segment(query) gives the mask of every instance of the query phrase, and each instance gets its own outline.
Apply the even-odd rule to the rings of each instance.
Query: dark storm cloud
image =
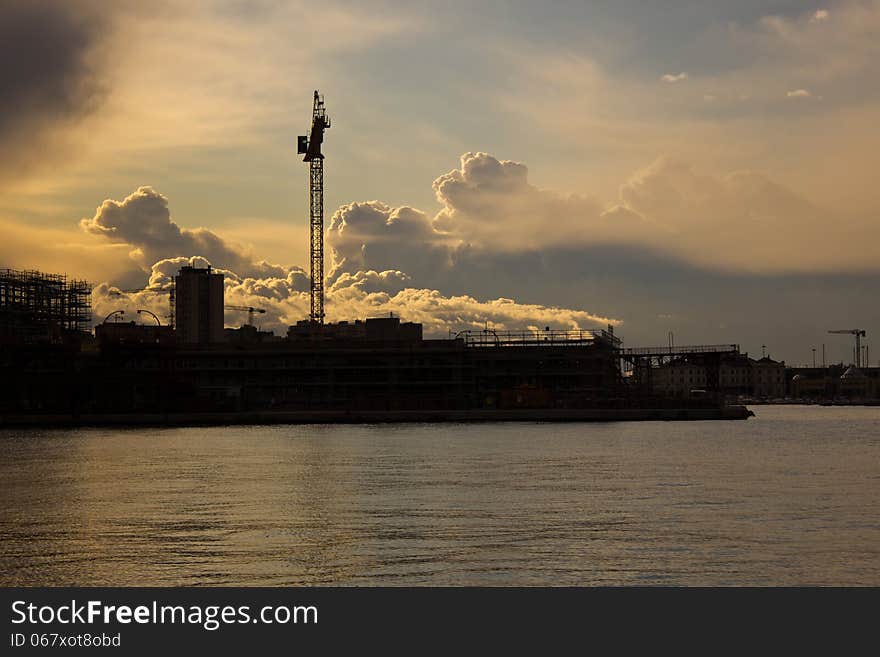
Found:
[[[4,0],[0,5],[0,134],[0,146],[4,154],[0,168],[0,179],[20,176],[59,152],[59,133],[98,107],[104,94],[101,71],[93,56],[94,50],[108,30],[110,2],[100,13],[97,4],[86,2],[65,2],[61,0]]]
[[[455,267],[414,281],[418,286],[430,286],[452,296],[464,290],[477,297],[515,295],[519,303],[540,303],[573,307],[584,305],[623,321],[620,333],[630,346],[666,344],[668,331],[674,331],[676,343],[737,343],[754,355],[764,343],[776,356],[807,363],[812,348],[827,340],[829,349],[841,347],[837,359],[849,346],[825,334],[828,329],[856,326],[871,329],[880,325],[880,309],[875,301],[880,272],[848,273],[806,272],[771,273],[721,271],[693,264],[658,250],[634,245],[589,245],[553,248],[514,254],[461,253]]]

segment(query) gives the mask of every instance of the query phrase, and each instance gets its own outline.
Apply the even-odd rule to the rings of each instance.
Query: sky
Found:
[[[394,313],[424,324],[431,335],[490,325],[497,329],[613,327],[629,346],[677,344],[738,343],[743,350],[804,365],[824,343],[828,361],[851,361],[851,340],[828,329],[866,328],[868,345],[880,329],[880,195],[876,183],[880,152],[880,2],[874,0],[727,2],[716,0],[533,2],[325,2],[206,0],[187,2],[5,0],[0,6],[0,266],[63,272],[93,281],[96,317],[120,307],[167,311],[167,296],[116,291],[167,286],[182,262],[209,263],[226,274],[226,303],[265,307],[260,323],[279,332],[308,314],[308,170],[296,153],[296,136],[308,130],[313,89],[324,94],[332,126],[325,136],[327,311],[329,321]],[[246,319],[227,310],[228,326]]]

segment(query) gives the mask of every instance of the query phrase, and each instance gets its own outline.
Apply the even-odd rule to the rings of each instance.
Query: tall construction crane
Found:
[[[855,338],[855,353],[854,364],[857,368],[861,368],[861,338],[866,336],[866,331],[862,329],[847,329],[845,330],[829,330],[828,334],[852,334]]]
[[[239,311],[244,311],[248,312],[248,325],[254,326],[254,313],[264,314],[266,313],[266,309],[249,306],[245,306],[225,305],[224,308]]]
[[[324,209],[323,194],[324,190],[323,173],[323,162],[324,156],[321,151],[324,130],[330,128],[331,124],[325,110],[323,97],[315,90],[313,100],[312,124],[310,134],[298,137],[298,154],[304,154],[303,161],[310,163],[310,275],[311,279],[310,292],[310,320],[313,325],[322,326],[324,319],[324,272],[323,253]]]

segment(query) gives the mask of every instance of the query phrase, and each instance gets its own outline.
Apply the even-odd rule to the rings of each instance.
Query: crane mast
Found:
[[[255,326],[254,321],[254,313],[264,314],[266,313],[266,309],[249,306],[225,305],[225,308],[238,311],[247,312],[248,314],[248,326]]]
[[[310,320],[313,325],[323,325],[324,319],[324,253],[323,240],[324,236],[323,165],[324,156],[321,151],[324,130],[330,128],[330,120],[326,113],[323,97],[315,90],[313,100],[312,124],[309,136],[298,136],[298,154],[304,154],[303,161],[309,162],[310,170]]]

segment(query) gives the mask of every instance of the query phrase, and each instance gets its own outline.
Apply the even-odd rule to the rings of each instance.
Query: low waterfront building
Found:
[[[137,413],[235,411],[358,411],[506,409],[554,408],[565,409],[620,407],[628,403],[619,368],[619,342],[606,332],[546,332],[509,335],[494,332],[451,339],[413,339],[422,326],[408,327],[397,318],[381,318],[381,322],[364,321],[364,338],[327,340],[296,339],[270,342],[203,344],[128,342],[103,343],[100,351],[85,353],[19,349],[0,354],[0,371],[16,371],[16,380],[0,377],[0,412]]]
[[[423,338],[423,324],[412,322],[401,322],[399,317],[389,316],[387,317],[369,318],[365,320],[343,321],[317,326],[309,320],[302,320],[289,327],[287,336],[289,340],[322,340],[326,341],[357,340],[385,343],[394,342],[420,342]]]
[[[760,398],[773,399],[783,398],[786,394],[785,363],[773,360],[769,356],[765,356],[760,359],[750,360],[752,381],[752,396]]]
[[[138,344],[152,343],[171,344],[174,340],[174,331],[172,327],[152,324],[137,324],[133,321],[128,322],[105,322],[95,327],[95,336],[98,342],[104,345],[112,343],[123,344]]]
[[[788,395],[794,399],[813,400],[848,400],[852,401],[873,400],[880,398],[880,367],[872,367],[858,368],[841,364],[835,364],[824,368],[818,367],[793,368],[788,370],[789,386]]]
[[[249,344],[275,342],[280,342],[285,339],[281,336],[276,336],[273,331],[263,331],[252,325],[246,324],[238,328],[225,328],[224,331],[225,342],[229,343],[244,344]]]
[[[718,368],[718,390],[726,396],[746,396],[764,398],[781,398],[785,396],[786,387],[784,362],[776,361],[767,356],[757,360],[749,358],[747,354],[734,354],[723,357]],[[651,373],[654,390],[659,393],[682,397],[688,397],[712,387],[711,372],[704,362],[687,356],[681,356],[655,368]]]

